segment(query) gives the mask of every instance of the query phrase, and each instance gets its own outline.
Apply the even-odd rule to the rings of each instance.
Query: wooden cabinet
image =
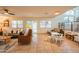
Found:
[[[67,32],[65,30],[65,37],[70,40],[74,41],[76,39],[73,37],[77,36],[78,33],[76,32],[71,32],[73,31]]]
[[[70,40],[74,41],[74,35],[66,33],[65,32],[65,37]]]

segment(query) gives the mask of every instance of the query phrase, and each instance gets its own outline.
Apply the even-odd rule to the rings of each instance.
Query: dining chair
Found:
[[[74,41],[78,42],[79,44],[79,35],[75,36],[74,37]]]

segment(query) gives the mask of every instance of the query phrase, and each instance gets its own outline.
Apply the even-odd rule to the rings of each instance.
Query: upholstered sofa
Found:
[[[32,29],[29,29],[26,35],[19,35],[18,38],[18,44],[23,45],[30,44],[32,40]]]

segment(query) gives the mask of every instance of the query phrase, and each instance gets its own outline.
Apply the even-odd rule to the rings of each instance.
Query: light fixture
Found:
[[[54,15],[59,15],[61,13],[58,11],[56,11]]]

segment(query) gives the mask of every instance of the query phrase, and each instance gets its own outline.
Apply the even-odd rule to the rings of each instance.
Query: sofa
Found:
[[[23,45],[30,44],[32,40],[32,29],[29,29],[26,35],[18,35],[18,44]]]

